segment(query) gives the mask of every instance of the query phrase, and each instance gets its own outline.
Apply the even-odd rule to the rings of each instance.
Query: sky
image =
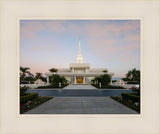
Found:
[[[69,63],[76,63],[76,57],[78,52],[78,48],[79,38],[81,43],[81,50],[83,58],[83,63],[90,63],[91,68],[107,68],[109,72],[113,72],[115,77],[124,77],[127,72],[133,68],[140,69],[140,20],[20,20],[20,66],[30,68],[30,72],[34,74],[38,72],[45,74],[51,68],[69,68]]]

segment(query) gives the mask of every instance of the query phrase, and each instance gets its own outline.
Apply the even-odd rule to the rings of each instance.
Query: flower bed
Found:
[[[20,114],[21,114],[31,109],[36,107],[37,106],[51,99],[52,98],[54,97],[50,97],[44,96],[45,97],[38,96],[38,97],[32,100],[33,101],[28,101],[25,103],[20,104]]]
[[[27,93],[22,96],[20,96],[20,103],[24,103],[28,101],[32,101],[32,100],[37,98],[38,97],[38,93]]]
[[[140,103],[139,102],[135,102],[131,100],[127,99],[124,99],[120,96],[111,96],[111,98],[121,103],[134,110],[138,112],[139,114],[140,112]]]
[[[125,100],[132,100],[134,102],[140,102],[140,96],[137,95],[132,93],[121,93],[122,98]]]

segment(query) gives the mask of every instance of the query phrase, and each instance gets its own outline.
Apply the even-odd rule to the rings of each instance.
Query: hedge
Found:
[[[49,88],[53,88],[53,87],[49,85],[50,86],[40,86],[36,88],[38,89],[42,89]]]
[[[24,95],[28,88],[29,87],[24,86],[26,87],[20,87],[20,94],[21,96]]]
[[[104,89],[125,89],[125,88],[121,86],[117,86],[113,85],[115,86],[111,85],[102,85],[101,88]],[[99,85],[100,84],[93,84],[91,85],[97,87],[95,88],[100,88]]]
[[[141,82],[135,81],[127,81],[127,84],[139,84]]]
[[[134,102],[140,102],[140,96],[134,95],[136,94],[128,93],[121,93],[121,97],[122,95],[123,99],[126,99],[130,100]]]
[[[21,96],[20,97],[20,102],[21,104],[26,102],[29,101],[30,101],[38,97],[38,93],[28,93],[27,95]]]

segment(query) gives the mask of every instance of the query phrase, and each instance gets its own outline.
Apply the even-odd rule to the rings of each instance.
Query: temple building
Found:
[[[91,68],[89,63],[83,63],[83,57],[81,52],[81,48],[80,39],[79,40],[79,47],[77,56],[76,61],[76,63],[70,63],[69,68],[61,69],[60,67],[57,72],[53,73],[54,72],[49,72],[45,74],[47,77],[47,83],[49,86],[49,76],[51,76],[53,74],[57,74],[61,76],[64,76],[69,82],[69,84],[91,84],[91,80],[95,78],[97,76],[99,76],[105,74],[104,70],[109,70],[106,68]],[[113,76],[113,73],[111,73],[108,72],[106,73],[110,75]]]

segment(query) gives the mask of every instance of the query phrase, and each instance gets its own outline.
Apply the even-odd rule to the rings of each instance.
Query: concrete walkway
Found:
[[[97,88],[91,85],[79,85],[75,84],[77,85],[69,85],[63,88],[64,89],[97,89]]]
[[[23,114],[138,114],[138,113],[131,109],[115,101],[109,97],[54,97],[54,98],[31,110]]]

